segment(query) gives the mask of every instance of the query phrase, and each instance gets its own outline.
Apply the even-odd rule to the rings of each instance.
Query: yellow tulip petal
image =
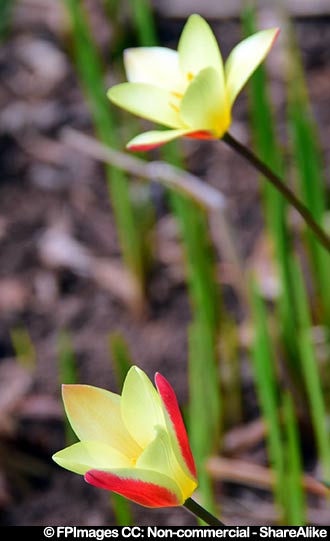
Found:
[[[124,50],[124,62],[127,78],[129,82],[142,83],[147,83],[171,91],[184,92],[188,83],[184,78],[180,69],[178,52],[171,49],[163,47],[139,47]]]
[[[60,466],[76,473],[83,475],[88,471],[92,469],[128,468],[132,465],[130,460],[125,456],[110,446],[97,442],[79,442],[54,454],[52,458]]]
[[[226,94],[220,83],[218,72],[213,68],[210,67],[202,70],[192,82],[182,100],[180,110],[180,114],[189,127],[195,130],[201,130],[211,131],[215,136],[220,137],[227,131],[230,123],[230,110]]]
[[[280,30],[275,28],[258,32],[242,41],[232,50],[226,62],[225,67],[226,86],[230,102],[232,105],[240,91],[255,70],[264,59],[272,46]]]
[[[219,73],[219,89],[221,93],[224,86],[224,71],[222,57],[215,37],[208,23],[200,15],[194,14],[189,17],[179,40],[178,49],[181,68],[186,78],[190,80],[205,68],[212,67]]]
[[[197,486],[196,481],[184,473],[177,460],[173,449],[171,439],[166,430],[162,427],[157,427],[157,437],[148,445],[139,458],[136,464],[137,468],[156,471],[164,474],[174,480],[180,488],[182,492],[184,501],[191,495]]]
[[[149,84],[141,83],[125,83],[114,86],[110,89],[107,94],[110,100],[118,106],[125,109],[131,113],[141,117],[169,127],[176,128],[184,127],[175,104],[175,100],[169,91]]]
[[[139,444],[144,449],[155,437],[155,428],[157,425],[164,426],[165,422],[159,395],[149,379],[143,371],[134,365],[129,371],[125,380],[122,393],[121,406],[121,412],[123,420],[128,430],[132,436]]]
[[[126,145],[129,150],[136,151],[146,151],[155,148],[164,144],[181,136],[191,133],[192,129],[178,129],[176,130],[152,131],[146,132],[135,137]]]
[[[122,421],[120,405],[121,400],[120,396],[100,388],[87,385],[63,385],[62,392],[65,409],[71,425],[80,440],[91,441],[98,441],[101,443],[108,444],[128,457],[137,456],[142,450],[130,435]]]

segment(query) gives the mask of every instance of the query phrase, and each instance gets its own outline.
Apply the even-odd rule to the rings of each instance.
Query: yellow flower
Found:
[[[163,125],[172,129],[161,131],[151,131],[139,135],[129,142],[127,147],[132,150],[147,150],[163,144],[180,136],[186,136],[198,138],[221,138],[227,131],[231,123],[231,108],[237,96],[249,78],[268,53],[279,32],[277,28],[260,31],[239,43],[232,51],[224,65],[220,51],[213,32],[205,20],[196,13],[189,17],[180,38],[177,52],[168,48],[158,47],[146,47],[126,49],[124,56],[125,68],[129,82],[114,86],[108,92],[109,99],[117,105],[141,117]]]
[[[81,441],[56,453],[53,458],[56,463],[69,470],[84,476],[87,482],[98,487],[114,491],[146,507],[165,507],[182,505],[191,495],[197,486],[196,470],[187,435],[173,389],[164,377],[158,373],[155,376],[156,390],[144,372],[135,366],[128,371],[121,396],[102,389],[86,385],[63,385],[63,400],[70,424]]]

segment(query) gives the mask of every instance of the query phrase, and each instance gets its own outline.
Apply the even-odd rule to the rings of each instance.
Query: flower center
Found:
[[[180,106],[180,102],[182,99],[184,94],[180,92],[175,91],[171,91],[170,93],[174,98],[174,100],[169,102],[170,107],[177,113],[179,113]],[[193,73],[192,72],[188,72],[186,76],[189,82],[191,82],[194,78],[195,77]]]

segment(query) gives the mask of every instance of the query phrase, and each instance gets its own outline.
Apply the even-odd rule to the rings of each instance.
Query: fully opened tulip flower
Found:
[[[190,16],[182,32],[177,51],[161,47],[150,47],[132,48],[125,51],[124,60],[127,77],[129,82],[114,86],[108,91],[108,96],[113,103],[141,117],[163,125],[171,129],[160,131],[149,131],[138,136],[128,143],[128,148],[132,150],[148,150],[181,136],[187,136],[197,138],[221,138],[227,131],[231,123],[231,109],[237,96],[253,72],[266,56],[275,40],[278,32],[276,28],[261,31],[240,42],[232,51],[224,65],[220,51],[214,35],[208,24],[201,16],[195,14]]]
[[[163,376],[157,373],[155,377],[156,390],[144,372],[136,367],[132,367],[126,377],[121,396],[102,389],[87,385],[63,385],[63,397],[66,413],[73,429],[81,441],[56,453],[53,458],[57,464],[71,471],[83,475],[88,483],[120,494],[139,504],[149,507],[181,506],[193,493],[197,485],[195,465],[175,394],[171,386]]]

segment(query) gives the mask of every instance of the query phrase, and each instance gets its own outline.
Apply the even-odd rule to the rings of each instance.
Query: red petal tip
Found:
[[[153,144],[130,145],[127,145],[127,149],[134,152],[143,152],[148,151],[163,145],[165,143],[155,143]]]
[[[281,31],[281,29],[279,28],[277,28],[273,39],[271,44],[270,48],[273,46]]]
[[[101,488],[115,492],[143,506],[152,508],[171,507],[181,505],[174,493],[170,492],[167,488],[150,483],[134,479],[122,478],[112,473],[96,470],[90,470],[85,475],[86,482],[99,488]]]
[[[190,138],[206,140],[215,139],[215,138],[211,132],[200,130],[201,131],[196,131],[191,133],[186,136]]]
[[[172,423],[178,441],[182,456],[190,472],[195,479],[197,478],[196,468],[193,456],[191,450],[187,434],[179,407],[175,393],[172,387],[165,377],[158,373],[155,374],[155,383],[163,403]]]

